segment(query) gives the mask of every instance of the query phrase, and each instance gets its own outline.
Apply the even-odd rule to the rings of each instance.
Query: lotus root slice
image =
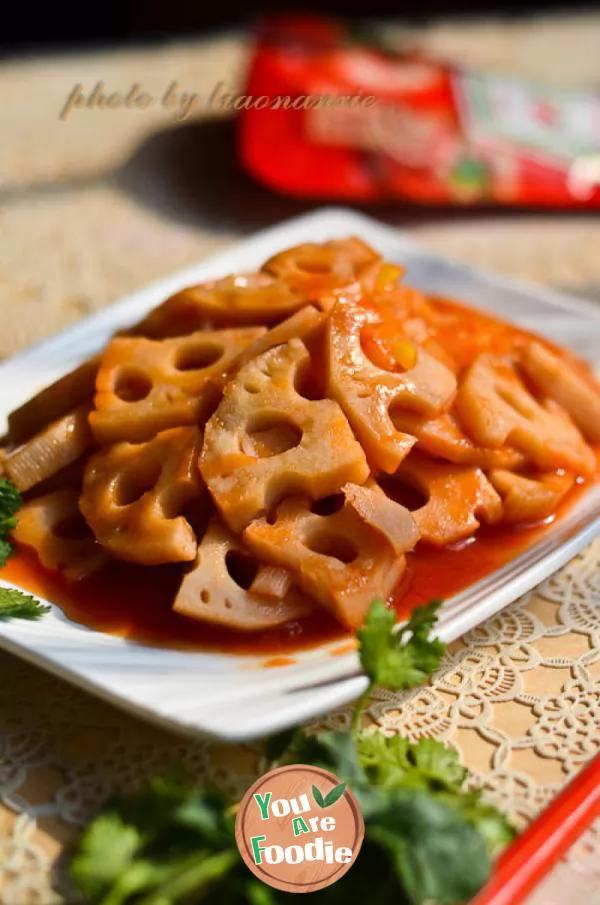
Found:
[[[479,356],[467,370],[460,383],[456,399],[456,411],[467,433],[475,443],[496,448],[508,445],[518,449],[541,470],[567,469],[576,473],[588,474],[595,469],[595,456],[565,411],[550,399],[542,404],[533,397],[520,379],[514,366],[507,360],[484,354]]]
[[[308,302],[304,295],[295,291],[283,282],[265,273],[259,273],[233,275],[185,289],[171,297],[147,316],[134,330],[137,335],[158,339],[183,336],[199,330],[209,330],[218,327],[234,327],[278,323]]]
[[[584,371],[578,372],[573,364],[565,357],[560,357],[539,342],[529,342],[522,351],[520,362],[522,369],[537,392],[544,396],[552,399],[566,410],[584,436],[593,443],[600,443],[600,387],[591,375]]]
[[[359,238],[350,237],[343,240],[332,240],[322,244],[306,243],[290,248],[271,257],[263,266],[263,271],[284,281],[295,290],[311,297],[330,291],[342,288],[372,277],[379,269],[381,256]]]
[[[295,386],[305,368],[310,367],[310,358],[302,341],[296,339],[267,352],[245,365],[225,388],[223,400],[207,424],[201,459],[201,471],[214,500],[228,526],[238,534],[254,518],[268,512],[287,494],[304,494],[314,499],[337,493],[347,481],[364,482],[369,473],[365,457],[340,407],[332,400],[308,400],[298,393]]]
[[[503,500],[503,521],[508,524],[529,523],[541,521],[555,512],[561,501],[572,488],[575,482],[575,476],[568,472],[563,471],[535,474],[520,474],[501,469],[494,469],[489,472],[489,479]]]
[[[72,488],[57,491],[26,502],[19,511],[18,522],[12,534],[16,542],[34,548],[42,565],[49,569],[62,572],[69,581],[76,581],[85,578],[98,571],[110,561],[109,555],[97,542],[91,530],[84,520],[78,505],[79,491]]]
[[[204,421],[218,401],[224,376],[246,346],[265,334],[265,327],[207,332],[198,332],[186,337],[159,341],[135,338],[117,338],[110,343],[103,356],[96,383],[95,409],[90,416],[90,424],[97,443],[108,444],[121,441],[142,442],[169,428],[196,424]]]
[[[344,625],[355,629],[361,624],[370,605],[376,597],[388,598],[404,572],[406,560],[403,554],[414,546],[418,538],[418,530],[410,513],[403,507],[386,499],[375,491],[362,488],[371,499],[367,502],[361,493],[356,501],[351,486],[346,488],[346,498],[342,508],[330,514],[323,515],[311,510],[310,500],[300,497],[287,498],[279,505],[272,523],[265,518],[252,522],[244,532],[244,539],[258,557],[290,569],[303,590],[326,608]],[[389,536],[390,515],[372,514],[380,507],[394,509],[393,531]],[[365,519],[362,507],[370,511],[370,520]]]
[[[395,428],[394,412],[406,410],[431,415],[437,414],[450,404],[456,388],[456,378],[448,368],[422,349],[412,345],[413,358],[405,372],[393,373],[377,366],[366,355],[360,342],[363,328],[378,321],[378,314],[347,299],[339,299],[331,314],[328,330],[328,347],[329,393],[343,408],[373,467],[388,472],[394,471],[416,442],[416,437]]]
[[[121,443],[100,451],[91,457],[85,468],[83,490],[80,502],[81,511],[100,543],[117,558],[148,566],[165,563],[193,561],[197,547],[196,535],[184,514],[205,505],[201,498],[204,490],[197,466],[202,434],[198,428],[189,427],[166,430],[144,444]]]
[[[402,464],[394,477],[394,481],[404,482],[421,493],[427,502],[411,512],[419,529],[421,539],[435,546],[444,546],[456,543],[473,535],[482,523],[495,524],[502,518],[503,511],[500,497],[481,469],[473,467],[452,465],[433,460],[415,450]]]
[[[314,608],[314,604],[288,582],[286,591],[279,599],[255,593],[253,588],[262,584],[261,573],[272,569],[260,563],[245,547],[240,539],[230,532],[219,517],[213,517],[199,545],[194,565],[184,577],[174,604],[174,612],[199,621],[212,623],[237,631],[256,631],[265,630],[306,615]],[[289,574],[284,570],[279,569],[279,573]]]

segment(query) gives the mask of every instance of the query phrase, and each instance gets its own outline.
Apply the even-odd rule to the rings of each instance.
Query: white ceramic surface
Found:
[[[355,655],[330,656],[330,644],[296,655],[294,664],[276,669],[260,669],[261,657],[175,651],[145,646],[89,630],[68,620],[56,606],[40,623],[0,622],[0,644],[6,649],[130,711],[181,732],[200,733],[235,741],[264,735],[321,714],[356,697],[366,686]],[[131,324],[173,292],[189,284],[236,271],[251,269],[275,252],[303,241],[320,241],[357,233],[387,257],[408,267],[407,282],[491,311],[563,343],[600,367],[600,306],[535,287],[525,287],[460,266],[425,252],[396,231],[349,210],[322,209],[260,233],[215,256],[151,286],[0,365],[0,421],[18,404],[102,347],[114,330]],[[600,486],[590,490],[541,541],[506,566],[444,603],[438,632],[443,639],[452,640],[525,593],[575,555],[600,532]]]

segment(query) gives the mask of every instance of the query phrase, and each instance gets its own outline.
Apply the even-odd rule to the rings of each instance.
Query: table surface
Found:
[[[235,35],[215,39],[140,49],[11,62],[0,67],[0,313],[0,356],[15,352],[158,277],[199,259],[259,227],[307,209],[308,205],[275,197],[240,173],[235,162],[233,124],[205,103],[218,81],[236,90],[248,49]],[[384,730],[434,736],[457,744],[476,781],[524,826],[600,747],[600,544],[596,543],[543,586],[455,644],[429,686],[407,695],[377,694],[369,715]],[[191,777],[241,791],[260,767],[256,751],[182,739],[151,727],[2,652],[0,660],[0,896],[3,905],[49,905],[61,899],[52,889],[52,863],[88,817],[112,791],[132,789],[174,761],[184,762]],[[388,204],[372,212],[405,229],[432,250],[501,273],[562,287],[600,299],[600,223],[597,218],[489,212],[427,212]],[[410,33],[428,47],[476,67],[577,86],[599,81],[600,15],[524,21],[442,24]],[[172,81],[201,98],[195,117],[178,125],[159,103],[145,110],[76,110],[64,121],[58,115],[75,83],[89,92],[99,80],[110,90],[124,91],[136,82],[158,99]],[[600,824],[589,832],[531,898],[528,905],[558,905],[568,900],[600,904]],[[327,717],[329,726],[347,723],[346,709]]]

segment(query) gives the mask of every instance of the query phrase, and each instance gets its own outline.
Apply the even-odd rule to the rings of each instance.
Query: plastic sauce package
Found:
[[[240,99],[239,146],[243,165],[258,180],[281,194],[362,202],[396,198],[435,204],[466,204],[489,203],[518,206],[553,206],[559,208],[600,208],[600,93],[542,88],[510,78],[472,73],[415,51],[403,52],[386,49],[379,41],[362,39],[341,22],[313,17],[288,16],[271,19],[262,26],[252,58],[244,96]]]

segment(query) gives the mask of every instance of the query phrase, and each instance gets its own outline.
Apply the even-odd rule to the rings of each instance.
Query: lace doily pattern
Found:
[[[451,741],[458,746],[475,782],[484,786],[492,799],[523,823],[532,819],[588,760],[600,751],[600,542],[595,543],[537,589],[468,634],[453,646],[429,687],[398,696],[379,691],[371,703],[370,716],[386,734],[401,731],[413,737],[427,735]]]
[[[475,782],[484,786],[490,799],[512,814],[522,826],[533,818],[600,747],[600,540],[543,585],[455,643],[429,686],[399,696],[381,691],[371,701],[368,714],[382,732],[435,737],[457,744]],[[6,905],[55,905],[61,900],[54,890],[53,865],[59,853],[102,802],[114,791],[132,791],[173,763],[183,764],[192,781],[219,785],[238,795],[249,784],[262,765],[252,746],[227,747],[198,740],[183,739],[143,723],[6,654],[0,654],[0,796],[5,807],[0,813],[0,900]],[[600,884],[600,821],[579,842],[556,872],[558,879],[552,886],[552,898],[536,892],[531,905],[559,905],[561,883],[568,883],[572,898],[574,877],[583,891],[578,901],[593,901],[584,891]],[[349,709],[342,709],[319,723],[338,728],[349,724]]]

